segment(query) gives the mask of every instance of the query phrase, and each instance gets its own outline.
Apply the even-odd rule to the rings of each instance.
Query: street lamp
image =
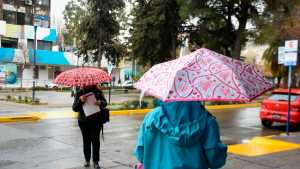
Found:
[[[34,0],[33,3],[33,18],[34,34],[34,48],[33,65],[33,81],[32,96],[32,100],[34,103],[36,99],[35,98],[35,90],[37,75],[37,70],[36,59],[37,43],[37,25],[35,23],[35,19],[34,17],[36,12],[35,7],[36,9],[36,4],[37,0]]]

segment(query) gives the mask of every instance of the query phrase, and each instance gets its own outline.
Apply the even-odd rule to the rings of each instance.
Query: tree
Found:
[[[178,44],[177,37],[179,32],[180,22],[179,11],[179,7],[176,0],[163,0],[165,1],[157,0],[137,0],[133,12],[134,19],[133,22],[133,28],[131,31],[132,35],[130,39],[132,54],[138,61],[141,65],[153,65],[176,57],[176,48]]]
[[[70,8],[66,8],[65,13],[65,18],[69,19],[69,21],[66,21],[67,28],[76,39],[76,45],[78,49],[78,55],[84,57],[84,60],[92,60],[98,63],[98,67],[101,67],[102,56],[105,56],[109,62],[116,63],[118,62],[119,58],[123,56],[125,51],[125,47],[119,43],[117,36],[119,35],[120,27],[117,16],[119,11],[123,9],[125,5],[123,0],[85,0],[87,1],[79,0],[72,4],[72,3],[74,0],[70,2]]]
[[[86,14],[86,9],[84,8],[86,5],[85,1],[79,0],[72,0],[68,2],[63,13],[64,15],[64,17],[66,28],[67,31],[63,33],[64,38],[65,42],[63,42],[67,45],[73,45],[78,46],[80,42],[81,37],[80,28],[82,21]]]
[[[284,41],[290,39],[300,39],[300,23],[299,25],[300,17],[300,11],[299,13],[300,6],[300,2],[297,0],[291,0],[287,2],[283,0],[272,1],[270,0],[266,2],[266,7],[264,11],[262,16],[257,21],[257,28],[258,32],[256,35],[256,43],[261,44],[268,44],[269,48],[265,51],[263,57],[267,63],[267,65],[271,67],[272,74],[278,78],[278,87],[281,82],[281,79],[287,80],[287,68],[283,66],[278,64],[278,46],[284,46]]]
[[[87,15],[83,18],[82,23],[80,27],[80,32],[82,32],[82,38],[81,42],[79,46],[79,50],[80,54],[84,56],[89,58],[91,53],[93,60],[98,62],[98,67],[101,67],[101,62],[103,54],[109,61],[114,63],[118,62],[119,58],[123,52],[122,51],[123,47],[119,45],[117,37],[119,35],[120,27],[117,16],[118,12],[123,9],[125,5],[123,0],[109,0],[111,1],[103,0],[87,0]]]
[[[203,46],[214,50],[224,54],[228,56],[240,59],[240,54],[242,48],[248,40],[251,32],[246,28],[247,23],[254,21],[255,18],[259,16],[259,11],[262,6],[262,1],[258,0],[202,0],[204,1],[193,0],[187,1],[183,0],[179,0],[181,6],[181,14],[182,18],[187,19],[191,17],[198,19],[198,22],[194,25],[187,26],[186,31],[189,33],[191,42],[199,46]]]

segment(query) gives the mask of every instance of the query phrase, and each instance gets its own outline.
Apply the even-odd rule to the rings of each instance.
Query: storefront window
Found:
[[[9,38],[5,37],[6,38],[2,38],[1,42],[1,46],[4,48],[18,48],[18,39],[13,38]]]

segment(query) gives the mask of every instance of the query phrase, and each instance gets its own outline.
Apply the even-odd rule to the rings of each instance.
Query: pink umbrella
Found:
[[[272,88],[272,84],[263,77],[262,73],[257,70],[254,65],[246,64],[242,62],[225,56],[204,48],[201,49],[180,58],[153,66],[138,82],[133,85],[147,95],[156,97],[166,102],[177,101],[233,101],[244,102],[252,100],[266,91]]]
[[[74,68],[61,73],[55,78],[54,83],[67,86],[76,86],[80,87],[87,86],[95,85],[99,83],[109,82],[111,81],[111,77],[104,71],[100,69],[94,68]]]

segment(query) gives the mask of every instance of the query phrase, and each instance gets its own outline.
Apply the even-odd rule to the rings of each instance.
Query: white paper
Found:
[[[96,113],[99,112],[100,112],[100,108],[97,104],[96,106],[95,103],[97,100],[93,92],[91,92],[86,94],[83,96],[87,96],[87,100],[86,101],[83,105],[83,109],[86,116],[86,117]]]

